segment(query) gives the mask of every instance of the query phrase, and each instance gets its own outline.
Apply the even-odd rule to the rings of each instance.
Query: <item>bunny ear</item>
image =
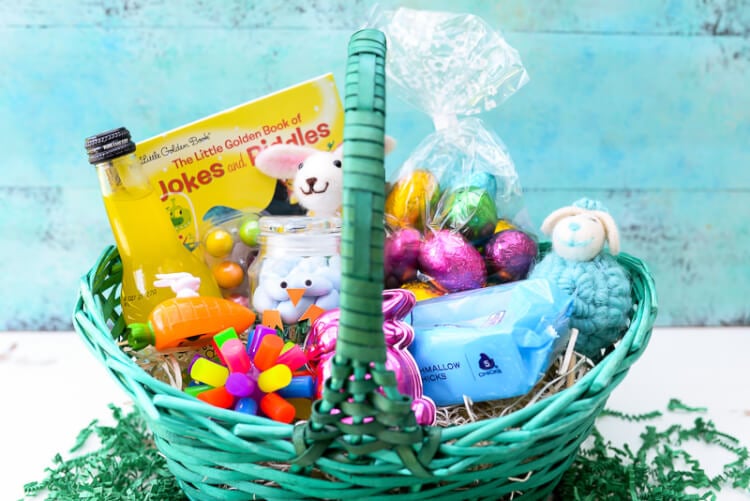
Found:
[[[611,215],[606,212],[596,210],[590,212],[601,221],[605,229],[609,246],[610,254],[615,255],[619,254],[620,246],[619,231]]]
[[[546,217],[541,226],[541,230],[544,234],[549,235],[552,233],[554,227],[560,219],[569,216],[578,214],[582,212],[582,208],[571,206],[565,206],[554,211]]]
[[[279,179],[290,179],[294,177],[300,163],[304,162],[305,159],[318,150],[312,148],[290,144],[279,144],[270,146],[257,155],[255,159],[255,165],[258,170],[271,177]]]

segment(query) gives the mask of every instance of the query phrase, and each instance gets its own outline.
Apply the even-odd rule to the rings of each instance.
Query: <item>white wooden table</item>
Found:
[[[104,423],[112,423],[109,402],[130,410],[132,403],[93,357],[75,333],[20,333],[0,332],[0,379],[3,389],[0,424],[3,434],[0,462],[0,499],[19,499],[23,497],[23,485],[30,481],[41,480],[54,455],[59,452],[65,457],[75,442],[77,433],[96,417]],[[607,407],[629,413],[643,413],[655,410],[665,410],[670,398],[678,398],[688,405],[708,408],[703,418],[712,420],[718,429],[739,438],[744,446],[750,447],[750,375],[747,370],[750,353],[750,328],[661,329],[654,331],[649,347],[611,397]],[[615,444],[628,443],[638,447],[638,435],[644,423],[629,424],[617,419],[599,419],[598,425],[603,434]],[[690,444],[686,449],[697,456],[708,474],[716,474],[729,458],[729,454],[718,448]],[[666,413],[664,417],[650,423],[662,429],[673,423],[691,424],[697,414]],[[719,500],[750,500],[750,493],[727,491],[720,493]]]

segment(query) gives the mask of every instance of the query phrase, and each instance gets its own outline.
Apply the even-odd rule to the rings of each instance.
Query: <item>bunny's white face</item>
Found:
[[[564,217],[555,224],[551,239],[554,251],[562,258],[573,261],[589,261],[601,252],[606,238],[606,231],[601,221],[593,215],[579,214],[577,215]]]
[[[300,163],[293,184],[293,190],[301,205],[317,216],[335,215],[342,203],[343,183],[341,150],[340,148],[332,152],[317,152],[310,155]]]

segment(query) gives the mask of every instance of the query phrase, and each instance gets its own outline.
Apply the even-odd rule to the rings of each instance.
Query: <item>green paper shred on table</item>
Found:
[[[635,452],[627,443],[619,448],[606,441],[597,429],[592,430],[593,444],[590,448],[582,447],[571,468],[566,472],[556,490],[556,498],[562,500],[596,500],[607,499],[644,501],[653,500],[716,500],[719,491],[723,489],[740,489],[750,494],[750,464],[747,447],[741,446],[736,438],[716,430],[714,423],[697,416],[691,427],[674,424],[661,431],[650,425],[640,434],[642,443]],[[717,446],[727,451],[733,459],[724,465],[721,473],[712,477],[703,470],[698,459],[682,448],[688,441]],[[614,411],[605,410],[598,419],[611,416],[627,421],[645,421],[664,416],[658,411],[642,415],[628,415]],[[690,407],[673,398],[666,407],[669,412],[705,413],[705,408]]]
[[[556,489],[555,498],[561,500],[715,500],[722,489],[738,489],[750,493],[750,463],[748,449],[740,444],[736,438],[717,430],[712,422],[698,416],[691,426],[671,425],[660,431],[648,424],[640,435],[642,443],[635,452],[628,444],[616,448],[594,427],[591,445],[583,447]],[[77,452],[94,434],[102,444],[98,450],[64,460],[60,454],[56,455],[45,479],[25,485],[25,493],[29,496],[43,495],[50,500],[86,499],[127,500],[186,500],[166,465],[166,461],[155,448],[151,436],[139,414],[134,411],[124,415],[121,409],[110,406],[117,424],[113,427],[103,426],[94,421],[81,431],[71,452]],[[720,447],[733,456],[718,475],[710,476],[702,469],[698,460],[682,448],[688,442],[697,442]],[[665,416],[660,410],[638,416],[607,410],[598,419],[612,417],[631,422],[648,421]],[[668,412],[703,413],[705,408],[691,407],[673,398],[666,407]]]
[[[90,499],[95,500],[186,500],[172,474],[168,471],[165,459],[156,449],[144,422],[138,413],[133,411],[125,415],[120,408],[110,405],[116,423],[113,427],[100,425],[96,419],[80,432],[71,453],[78,451],[94,436],[98,437],[101,447],[97,450],[64,460],[58,453],[53,460],[54,465],[45,470],[47,475],[44,480],[27,484],[23,487],[27,496],[42,496],[50,500]]]

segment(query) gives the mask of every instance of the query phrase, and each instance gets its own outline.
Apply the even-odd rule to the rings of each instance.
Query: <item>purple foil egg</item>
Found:
[[[495,234],[486,244],[484,250],[489,279],[496,282],[505,283],[525,279],[537,255],[538,250],[536,242],[527,234],[518,230],[508,229]]]
[[[385,286],[388,288],[396,288],[409,281],[413,280],[417,274],[417,264],[421,239],[421,235],[419,231],[413,228],[403,228],[397,230],[386,237],[384,245],[384,256]]]
[[[449,291],[454,292],[479,288],[484,286],[486,278],[486,270],[484,260],[481,255],[461,234],[448,230],[439,230],[422,243],[419,256],[419,267],[422,272],[435,280],[443,287]]]

